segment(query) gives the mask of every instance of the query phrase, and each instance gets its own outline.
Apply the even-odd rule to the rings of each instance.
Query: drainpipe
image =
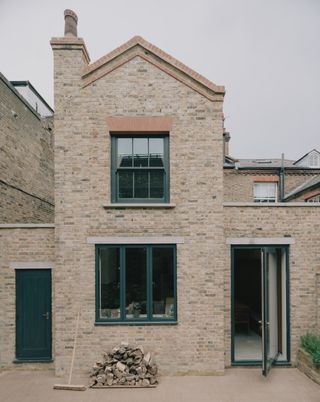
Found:
[[[280,195],[280,202],[284,202],[285,188],[284,189],[285,183],[285,178],[284,161],[284,153],[282,153],[281,158],[281,166],[279,175],[280,175]]]

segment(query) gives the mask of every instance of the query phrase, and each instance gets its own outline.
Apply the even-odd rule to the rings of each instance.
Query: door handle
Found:
[[[49,320],[49,312],[47,312],[41,315],[46,319]]]

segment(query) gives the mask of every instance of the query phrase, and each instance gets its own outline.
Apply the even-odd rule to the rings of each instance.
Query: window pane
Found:
[[[115,319],[120,318],[120,255],[119,248],[108,248],[104,249],[100,249],[100,262],[99,266],[100,282],[100,318],[108,318]]]
[[[133,172],[121,171],[118,172],[119,184],[119,198],[133,198]]]
[[[254,197],[255,201],[266,202],[273,202],[277,199],[276,198],[277,183],[271,182],[265,182],[261,183],[254,183]]]
[[[154,171],[150,171],[150,198],[163,198],[164,196],[164,173],[161,169],[160,171],[156,170]]]
[[[133,139],[134,159],[134,166],[137,167],[144,167],[148,166],[148,138],[135,138]]]
[[[146,171],[135,171],[134,174],[134,197],[137,198],[148,198],[148,172]]]
[[[147,251],[146,247],[137,248],[126,248],[125,252],[126,266],[126,284],[125,282],[126,290],[126,318],[132,319],[137,318],[146,318],[147,314],[146,304],[147,306],[147,288],[146,284],[147,278]]]
[[[118,141],[118,145],[117,150],[118,150],[117,159],[118,167],[127,167],[132,166],[132,138],[118,138],[117,141]]]
[[[153,286],[153,318],[157,317],[160,318],[172,318],[175,316],[174,295],[174,266],[173,255],[174,251],[173,248],[158,248],[154,247],[152,252]]]
[[[163,158],[164,154],[164,139],[162,138],[150,138],[149,141],[150,167],[160,167],[164,166],[164,162]]]

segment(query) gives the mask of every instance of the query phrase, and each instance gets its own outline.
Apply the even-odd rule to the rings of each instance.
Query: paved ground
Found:
[[[268,401],[277,402],[320,402],[320,387],[306,377],[296,369],[288,368],[274,368],[267,379],[263,378],[258,369],[235,368],[227,370],[225,376],[189,377],[163,377],[158,387],[154,389],[89,389],[83,392],[53,390],[52,385],[62,380],[55,378],[52,371],[9,371],[0,373],[0,402],[92,402],[96,401],[121,402],[209,402],[264,402]],[[83,380],[71,381],[74,383],[83,383]]]

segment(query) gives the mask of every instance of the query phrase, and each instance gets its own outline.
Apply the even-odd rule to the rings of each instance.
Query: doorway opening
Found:
[[[265,375],[273,364],[277,362],[282,363],[288,363],[290,358],[289,351],[288,276],[288,247],[270,246],[265,247],[259,246],[233,246],[232,251],[232,304],[232,363],[241,365],[263,364]]]

